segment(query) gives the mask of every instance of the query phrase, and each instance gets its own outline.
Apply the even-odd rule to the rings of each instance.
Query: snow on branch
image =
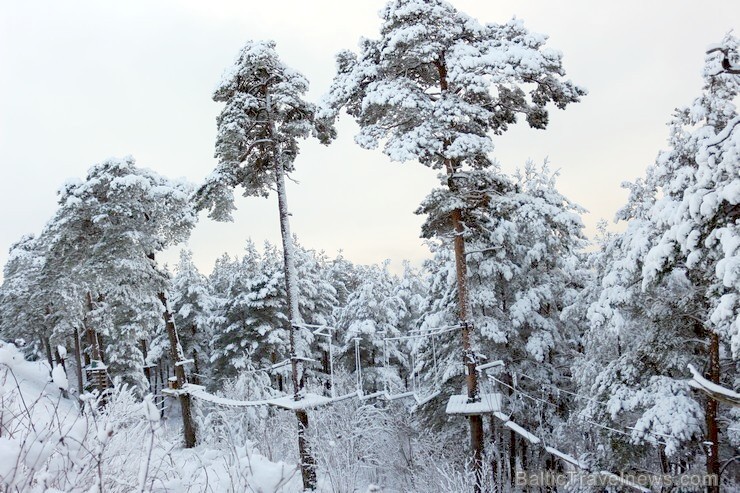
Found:
[[[692,380],[689,381],[689,385],[693,388],[704,391],[707,394],[714,399],[731,405],[736,407],[740,407],[740,394],[732,390],[712,382],[703,377],[695,368],[693,365],[689,364],[688,368],[692,374]]]

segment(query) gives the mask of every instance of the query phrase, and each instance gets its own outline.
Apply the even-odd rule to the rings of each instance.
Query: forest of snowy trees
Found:
[[[314,104],[305,98],[309,81],[282,62],[274,41],[248,41],[212,95],[223,108],[217,120],[216,168],[202,184],[176,181],[139,166],[132,157],[106,159],[60,187],[57,210],[40,233],[22,237],[12,246],[0,290],[0,483],[1,491],[301,491],[354,492],[655,491],[740,491],[740,118],[736,106],[740,85],[738,38],[729,33],[708,49],[696,100],[675,102],[666,144],[656,143],[657,158],[641,178],[625,183],[630,198],[617,214],[621,233],[602,227],[597,238],[587,239],[580,216],[586,211],[563,195],[548,163],[525,162],[515,174],[505,174],[496,159],[495,138],[516,123],[547,131],[548,112],[578,103],[587,91],[566,78],[561,54],[516,19],[504,24],[482,24],[442,0],[391,0],[382,11],[379,35],[337,55],[337,73],[323,98]],[[325,145],[351,136],[336,134],[336,120],[351,117],[358,123],[357,145],[381,149],[393,162],[418,162],[439,174],[439,183],[416,209],[431,253],[420,269],[407,263],[395,274],[387,264],[361,265],[302,244],[300,231],[292,231],[285,181],[301,163],[300,142],[313,137]],[[231,218],[237,188],[243,195],[278,200],[282,244],[247,242],[241,255],[222,255],[209,273],[199,269],[186,248],[176,266],[162,266],[158,254],[187,240],[201,212],[224,222]]]

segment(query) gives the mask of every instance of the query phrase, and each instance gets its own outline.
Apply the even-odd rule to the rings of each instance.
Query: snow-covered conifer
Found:
[[[197,383],[207,372],[208,354],[208,346],[210,342],[212,333],[211,321],[213,302],[207,277],[200,273],[193,262],[192,252],[188,250],[181,250],[180,259],[170,285],[170,301],[183,350],[186,358],[193,360],[192,372],[196,377],[193,381]]]
[[[324,102],[319,117],[332,122],[343,107],[361,126],[356,142],[366,148],[377,148],[383,140],[383,152],[395,161],[417,160],[428,167],[445,171],[449,189],[455,193],[460,172],[489,168],[495,165],[488,154],[493,148],[491,134],[501,134],[522,115],[533,128],[545,128],[548,121],[547,104],[552,103],[560,108],[577,101],[585,92],[564,78],[560,52],[543,47],[547,37],[527,31],[521,21],[513,20],[505,24],[482,24],[457,10],[444,0],[391,0],[381,12],[382,23],[379,40],[362,39],[359,56],[345,50],[337,56],[338,73]],[[475,355],[469,342],[471,332],[466,267],[465,243],[460,209],[454,207],[449,214],[455,233],[454,246],[459,299],[458,320],[462,325],[463,364],[468,365],[467,390],[469,399],[478,400],[478,386],[475,373]],[[470,418],[476,481],[480,482],[483,445],[483,426],[479,415]]]
[[[90,322],[98,325],[91,328],[102,338],[101,356],[106,356],[111,375],[142,388],[146,388],[143,371],[144,361],[139,341],[148,340],[161,329],[164,308],[157,295],[167,289],[167,278],[152,259],[155,253],[186,239],[195,223],[195,215],[189,204],[191,185],[165,178],[149,170],[136,167],[132,157],[112,159],[91,167],[84,181],[68,181],[60,191],[59,209],[42,234],[49,246],[45,272],[49,275],[64,276],[73,280],[80,292],[87,295]]]
[[[724,353],[737,359],[740,309],[738,264],[740,257],[740,232],[737,222],[740,199],[740,180],[737,169],[740,134],[735,100],[740,90],[740,77],[722,70],[723,59],[738,60],[738,40],[729,34],[720,42],[720,51],[712,50],[705,61],[703,93],[688,107],[678,110],[670,126],[669,149],[660,153],[644,179],[628,185],[631,199],[617,217],[627,221],[627,230],[606,244],[607,269],[601,279],[602,291],[587,313],[593,325],[587,350],[602,357],[580,367],[580,380],[609,404],[605,411],[588,404],[583,413],[630,425],[634,442],[658,445],[664,464],[694,465],[705,454],[707,474],[719,474],[721,457],[726,456],[723,424],[731,421],[714,399],[694,394],[686,383],[688,363],[705,369],[707,379],[715,383],[732,382],[734,365],[723,365],[728,371],[721,371],[721,358]],[[631,460],[646,460],[644,454]]]
[[[267,196],[274,187],[277,194],[282,239],[287,300],[287,327],[291,348],[292,376],[295,399],[299,399],[302,379],[299,371],[293,325],[300,322],[298,283],[294,248],[289,222],[289,214],[285,184],[286,175],[294,171],[294,162],[299,152],[298,140],[314,135],[326,143],[333,133],[333,127],[316,123],[314,106],[303,99],[309,83],[301,74],[283,64],[275,51],[275,43],[271,41],[261,42],[249,41],[241,50],[235,62],[224,74],[213,95],[215,101],[224,102],[225,106],[218,118],[218,134],[216,144],[217,167],[196,194],[197,207],[209,210],[211,217],[221,220],[230,219],[233,208],[233,188],[240,186],[246,196]],[[304,486],[313,490],[316,482],[314,462],[303,434],[309,421],[305,410],[297,410],[296,415],[299,422],[299,445]]]
[[[356,364],[354,355],[355,339],[358,339],[360,352],[364,390],[371,392],[382,390],[386,381],[396,390],[405,388],[402,381],[409,363],[404,344],[396,342],[384,344],[384,338],[398,337],[405,332],[402,323],[408,311],[403,299],[397,294],[398,279],[388,271],[388,261],[381,266],[375,265],[363,268],[363,281],[355,291],[350,295],[346,304],[338,313],[338,324],[340,328],[346,355],[345,360],[350,364]],[[388,371],[383,373],[384,366]]]

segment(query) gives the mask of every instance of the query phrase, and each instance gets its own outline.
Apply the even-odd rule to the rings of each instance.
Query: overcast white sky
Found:
[[[328,87],[334,72],[334,54],[342,48],[355,49],[359,36],[376,37],[383,0],[238,0],[17,1],[0,0],[0,264],[4,265],[10,245],[24,233],[38,233],[56,208],[56,191],[68,177],[82,177],[90,166],[112,156],[133,155],[139,164],[165,175],[200,181],[214,168],[215,118],[221,107],[210,100],[212,89],[245,40],[272,38],[285,62],[311,80],[310,98],[317,99]],[[717,41],[740,20],[740,1],[652,1],[454,0],[454,6],[484,22],[504,22],[516,14],[529,29],[550,35],[549,46],[563,51],[567,76],[590,91],[588,97],[564,111],[552,110],[548,131],[533,131],[521,125],[495,140],[495,155],[508,171],[522,165],[529,157],[539,162],[548,156],[552,167],[561,170],[560,189],[591,212],[583,218],[590,235],[599,218],[611,219],[627,197],[618,184],[641,175],[667,140],[667,122],[674,108],[689,103],[701,91],[700,71],[706,46]],[[420,260],[428,254],[419,237],[420,218],[412,213],[436,182],[435,172],[415,163],[390,163],[381,153],[362,150],[353,143],[354,125],[346,114],[339,127],[340,137],[329,149],[307,141],[297,163],[296,184],[288,189],[294,229],[303,244],[334,255],[341,248],[350,260],[367,264],[390,258],[397,267],[402,259]],[[234,223],[214,223],[203,216],[190,242],[197,264],[207,273],[220,253],[241,254],[246,239],[280,241],[275,197],[240,199]],[[173,264],[176,251],[164,256]]]

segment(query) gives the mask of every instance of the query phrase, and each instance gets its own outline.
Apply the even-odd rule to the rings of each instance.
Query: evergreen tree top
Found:
[[[483,25],[441,0],[395,0],[388,3],[382,13],[381,37],[376,40],[362,39],[359,55],[344,50],[337,57],[338,73],[318,115],[329,122],[334,120],[343,107],[362,127],[355,140],[364,148],[375,148],[385,139],[384,152],[394,161],[418,160],[429,167],[440,168],[447,159],[477,167],[489,167],[494,163],[485,155],[494,148],[489,133],[501,134],[523,114],[532,127],[545,128],[548,120],[546,105],[551,102],[560,108],[577,101],[586,91],[565,79],[559,51],[544,48],[545,36],[531,33],[516,19],[502,25],[492,24]]]
[[[241,186],[245,196],[268,196],[275,183],[275,163],[279,159],[286,174],[294,171],[294,161],[299,152],[298,140],[314,135],[326,144],[333,134],[333,128],[315,122],[315,106],[303,99],[309,84],[304,76],[282,63],[277,54],[274,41],[248,41],[240,51],[232,66],[226,70],[213,95],[214,101],[226,103],[217,120],[218,131],[215,149],[218,165],[196,194],[196,203],[199,209],[208,209],[212,218],[219,220],[230,220],[233,209],[233,187]]]

